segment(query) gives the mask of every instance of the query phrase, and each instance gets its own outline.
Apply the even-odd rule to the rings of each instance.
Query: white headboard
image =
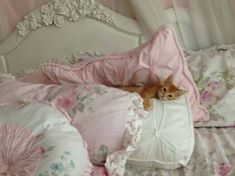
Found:
[[[143,42],[143,36],[138,22],[134,20],[121,15],[96,3],[92,0],[82,1],[84,0],[71,0],[65,1],[66,3],[60,4],[61,1],[54,0],[50,0],[49,3],[42,6],[26,16],[24,21],[18,24],[18,28],[4,41],[0,45],[0,69],[2,72],[16,74],[24,69],[33,68],[37,68],[42,63],[50,59],[57,58],[62,58],[65,56],[70,55],[79,51],[96,51],[102,53],[115,53],[129,50],[134,48]],[[65,8],[57,9],[58,4]],[[72,2],[73,5],[67,3]],[[53,20],[51,17],[53,13]]]

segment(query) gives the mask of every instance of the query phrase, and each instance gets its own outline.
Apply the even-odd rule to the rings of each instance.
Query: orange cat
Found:
[[[135,92],[139,93],[144,100],[143,104],[145,110],[151,110],[153,105],[152,106],[151,98],[156,98],[162,100],[172,100],[176,99],[187,92],[187,91],[181,89],[174,85],[172,81],[172,76],[171,74],[168,78],[159,85],[150,86],[146,87],[145,86],[133,87],[135,86],[120,87],[120,89],[130,92]]]

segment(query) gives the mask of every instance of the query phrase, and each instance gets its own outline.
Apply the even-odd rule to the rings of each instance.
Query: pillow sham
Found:
[[[143,133],[141,138],[138,142],[135,150],[128,159],[127,164],[131,166],[149,168],[154,168],[175,169],[182,166],[186,166],[192,154],[194,146],[194,130],[192,117],[191,113],[191,109],[186,97],[183,96],[176,100],[164,101],[152,99],[154,107],[152,111],[148,113],[146,122],[143,127]]]
[[[40,175],[55,175],[56,173],[62,175],[80,175],[89,176],[92,171],[92,165],[89,161],[88,154],[85,143],[77,130],[69,124],[68,120],[57,110],[49,106],[36,103],[32,103],[28,104],[14,105],[0,106],[0,141],[1,139],[0,148],[0,175],[17,175],[21,176]]]
[[[75,65],[63,65],[48,63],[50,64],[44,64],[40,67],[40,71],[48,77],[55,83],[59,84],[64,83],[95,83],[114,86],[137,85],[155,84],[172,74],[174,75],[174,82],[183,89],[188,90],[187,97],[191,105],[194,121],[204,121],[208,120],[208,115],[207,110],[200,106],[200,97],[196,86],[188,69],[187,64],[172,27],[167,25],[159,29],[159,30],[150,41],[133,50],[126,53],[118,54],[86,59]]]
[[[125,171],[125,164],[128,157],[134,150],[136,143],[140,138],[143,123],[146,113],[143,109],[143,101],[138,94],[125,92],[118,89],[106,87],[107,86],[92,84],[85,85],[80,85],[75,88],[68,91],[65,91],[52,101],[53,104],[60,109],[64,109],[72,119],[71,124],[79,130],[86,141],[88,145],[89,156],[92,163],[98,165],[105,165],[110,176],[111,175],[123,175]]]

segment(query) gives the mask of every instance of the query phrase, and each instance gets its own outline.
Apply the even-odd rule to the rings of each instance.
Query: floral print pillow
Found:
[[[200,97],[202,105],[209,110],[210,116],[210,121],[202,123],[196,123],[196,126],[229,126],[235,123],[235,111],[233,107],[235,106],[235,46],[222,46],[220,47],[215,47],[202,51],[196,52],[188,56],[188,62],[189,68],[192,73],[193,77],[200,92]]]
[[[88,145],[89,156],[92,163],[96,165],[105,165],[110,176],[111,175],[123,175],[125,170],[125,164],[128,157],[134,150],[137,142],[140,138],[144,119],[146,113],[143,108],[142,100],[138,94],[125,92],[118,89],[95,84],[80,84],[82,85],[73,86],[69,88],[61,89],[60,93],[56,93],[57,96],[50,102],[59,109],[65,111],[72,119],[71,123],[79,130],[86,141]]]
[[[75,128],[70,125],[68,120],[56,109],[47,105],[36,103],[30,103],[28,104],[0,106],[0,137],[1,141],[0,146],[0,153],[4,154],[0,156],[0,175],[10,175],[29,176],[33,175],[38,176],[65,176],[74,175],[89,176],[92,171],[92,165],[89,160],[86,145],[79,132]]]

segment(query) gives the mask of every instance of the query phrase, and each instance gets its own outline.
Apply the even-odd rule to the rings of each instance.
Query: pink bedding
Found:
[[[9,79],[10,80],[4,79],[0,84],[0,105],[37,102],[51,105],[61,111],[80,132],[88,145],[88,151],[90,159],[93,164],[105,165],[109,175],[123,175],[125,171],[125,164],[128,157],[134,150],[137,142],[140,138],[142,130],[142,127],[146,113],[143,108],[142,100],[138,94],[130,93],[117,89],[95,84],[85,84],[68,85],[38,84]]]
[[[162,26],[150,41],[127,53],[123,53],[114,55],[109,55],[97,58],[88,58],[77,64],[73,65],[62,65],[49,63],[41,66],[40,71],[57,84],[68,83],[81,83],[85,84],[90,83],[96,83],[110,86],[131,85],[139,85],[156,84],[170,75],[174,75],[174,82],[182,88],[188,91],[187,95],[186,95],[191,105],[194,121],[204,121],[208,120],[208,112],[200,104],[200,99],[198,90],[194,82],[180,47],[173,29],[171,26]]]

